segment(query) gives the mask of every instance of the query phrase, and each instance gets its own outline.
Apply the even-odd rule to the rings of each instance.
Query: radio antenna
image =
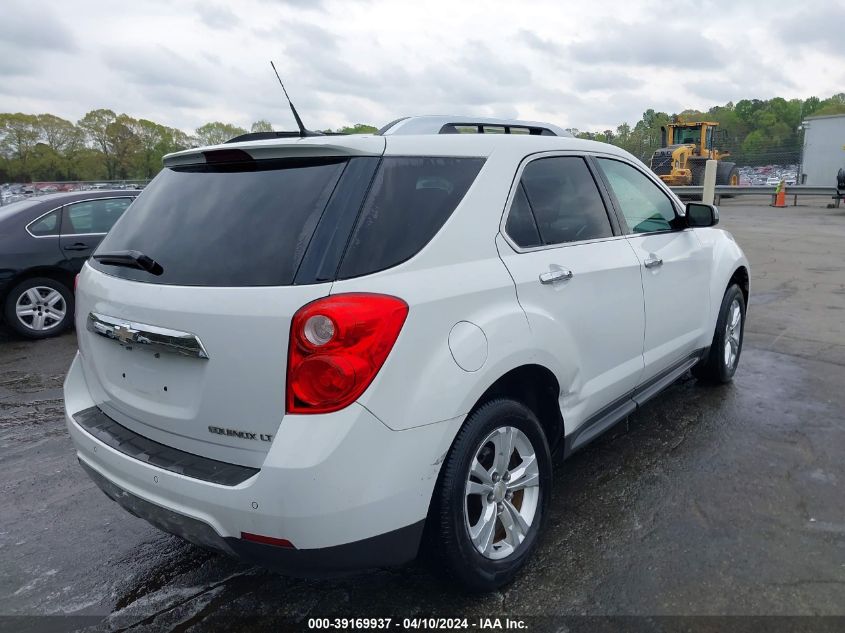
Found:
[[[281,86],[297,124],[299,131],[301,137],[312,136],[317,134],[306,129],[300,117],[287,92],[273,61],[271,59],[270,64]]]

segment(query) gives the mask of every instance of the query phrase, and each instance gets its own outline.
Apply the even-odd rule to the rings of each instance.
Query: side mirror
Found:
[[[699,202],[690,202],[686,204],[686,214],[687,226],[691,228],[702,227],[709,227],[717,225],[719,221],[719,212],[716,206]]]

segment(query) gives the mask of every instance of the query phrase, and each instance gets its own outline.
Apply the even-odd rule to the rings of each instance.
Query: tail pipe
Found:
[[[667,137],[667,130],[665,126],[661,126],[660,131],[661,136],[660,137],[661,147],[666,147],[668,146]]]

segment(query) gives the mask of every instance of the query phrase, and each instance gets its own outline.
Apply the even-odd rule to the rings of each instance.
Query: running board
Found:
[[[684,373],[696,365],[700,358],[699,352],[696,355],[685,360],[677,367],[673,369],[667,375],[659,375],[638,389],[632,397],[632,399],[639,407],[668,387],[681,377]]]
[[[698,362],[702,356],[703,350],[698,350],[642,385],[628,395],[621,398],[603,409],[589,419],[565,439],[564,452],[564,457],[568,457],[573,452],[581,448],[596,438],[623,419],[627,417],[648,401],[670,386],[682,376]]]

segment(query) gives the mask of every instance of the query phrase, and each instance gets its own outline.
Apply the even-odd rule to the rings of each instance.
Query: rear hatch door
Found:
[[[117,422],[154,441],[195,454],[243,466],[260,466],[284,415],[287,353],[291,317],[305,304],[329,294],[339,258],[385,143],[381,137],[327,143],[306,138],[274,150],[261,145],[207,152],[201,156],[178,154],[144,191],[103,241],[81,275],[77,296],[77,329],[86,381],[97,405]],[[114,262],[129,258],[142,254],[155,262],[155,268]]]

